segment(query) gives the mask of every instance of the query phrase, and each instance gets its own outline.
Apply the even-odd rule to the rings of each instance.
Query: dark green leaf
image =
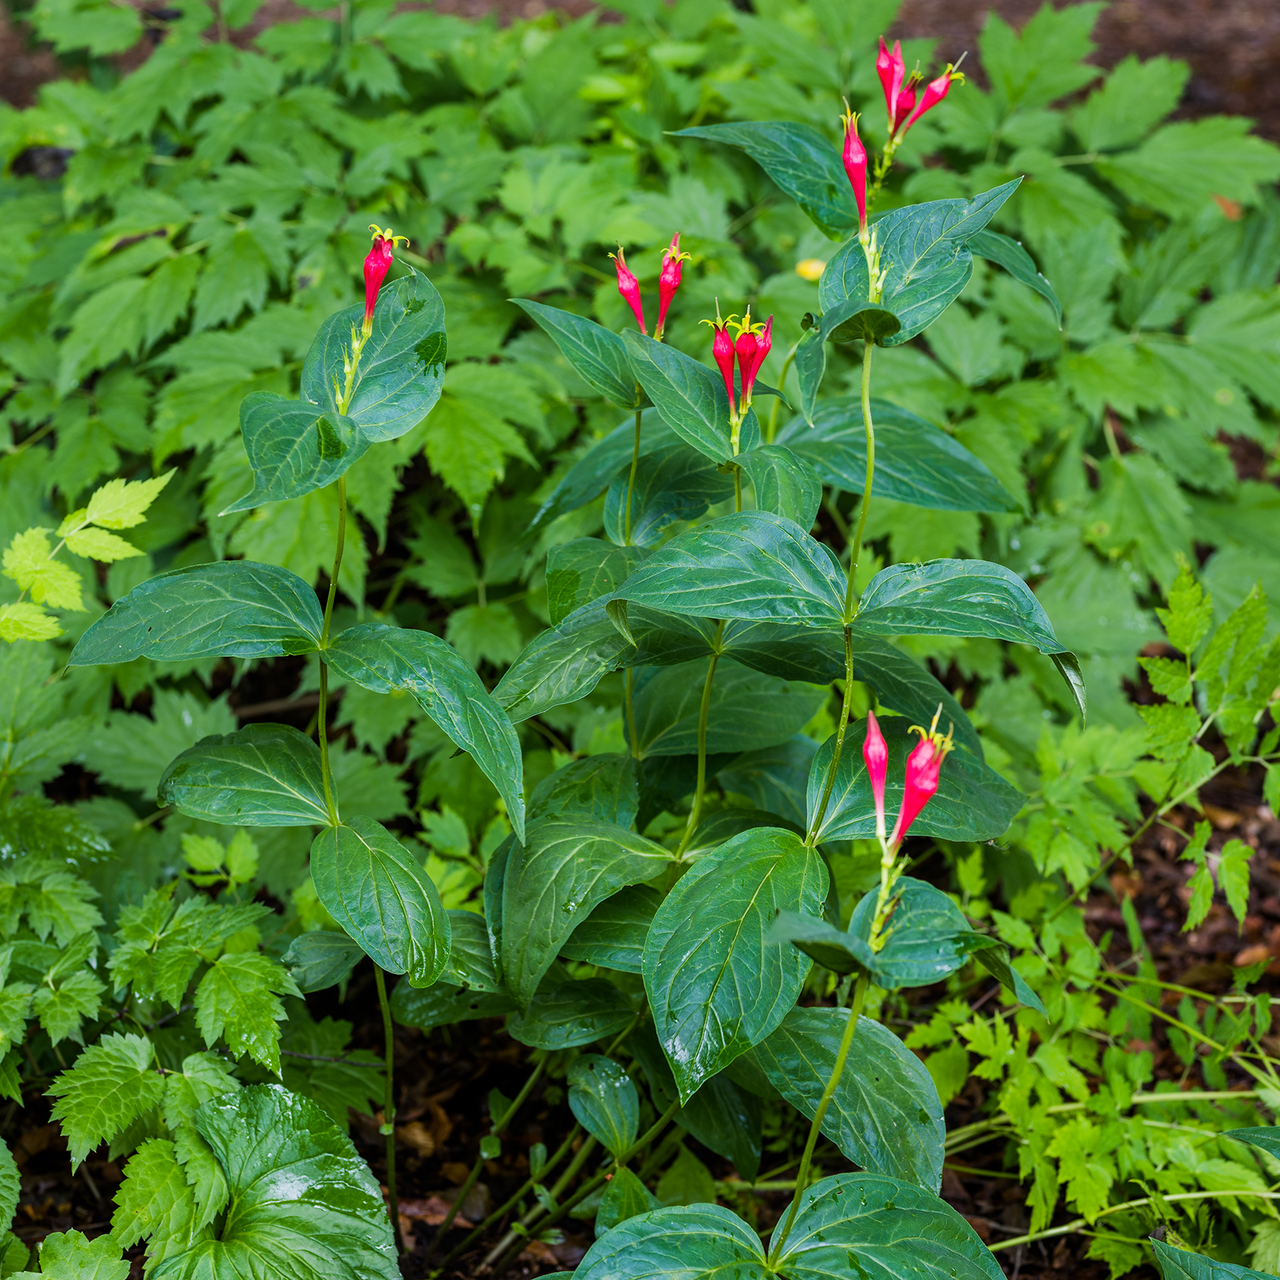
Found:
[[[1163,1280],[1276,1280],[1268,1274],[1239,1265],[1229,1263],[1174,1247],[1162,1241],[1152,1240],[1151,1245]]]
[[[720,783],[725,790],[749,799],[761,810],[778,813],[801,829],[805,820],[805,797],[808,775],[818,743],[805,735],[797,734],[787,742],[757,751],[743,753],[728,767],[722,767],[717,771]]]
[[[356,816],[343,825],[321,832],[311,847],[310,866],[319,902],[375,962],[388,973],[405,974],[412,985],[425,988],[433,984],[448,962],[450,951],[450,925],[433,882],[406,849],[378,822]]]
[[[1033,260],[1019,242],[999,233],[985,229],[971,237],[968,243],[972,253],[1000,266],[1018,281],[1039,293],[1048,303],[1052,309],[1060,327],[1062,319],[1062,308],[1056,293],[1048,280],[1038,271]]]
[[[588,918],[578,925],[570,939],[561,949],[561,955],[617,971],[642,973],[642,958],[646,936],[662,897],[648,885],[635,885],[623,889],[597,906]]]
[[[1255,1146],[1274,1158],[1280,1159],[1280,1126],[1268,1126],[1264,1127],[1241,1128],[1226,1131],[1221,1135]]]
[[[240,418],[243,443],[254,474],[254,489],[223,510],[222,515],[251,510],[264,504],[297,498],[325,487],[343,475],[363,455],[370,442],[352,420],[308,402],[291,400],[272,392],[260,391],[249,394],[241,403]]]
[[[958,841],[985,841],[1002,836],[1024,803],[1024,796],[965,748],[949,753],[941,767],[937,791],[910,828],[911,834]],[[865,719],[848,732],[837,770],[835,782],[818,835],[820,841],[875,838],[874,801],[862,751],[867,729]],[[890,828],[903,799],[906,758],[919,740],[900,719],[885,719],[880,725],[890,752],[884,802]],[[817,751],[809,776],[808,791],[809,821],[813,819],[825,788],[834,748],[834,736]]]
[[[346,412],[369,442],[385,441],[404,435],[428,415],[440,397],[447,351],[443,302],[430,280],[411,269],[409,275],[382,289],[374,312],[372,333],[361,354]],[[350,352],[353,333],[362,323],[363,307],[357,305],[334,314],[322,325],[308,353],[302,372],[300,398],[335,413],[345,387],[344,356]]]
[[[333,987],[348,980],[355,966],[364,954],[360,946],[344,933],[322,929],[305,933],[293,941],[281,960],[303,994]]]
[[[709,125],[678,131],[675,136],[704,138],[740,148],[760,164],[782,191],[794,198],[807,216],[830,238],[838,240],[858,224],[858,214],[849,183],[841,165],[837,145],[810,126],[785,120]]]
[[[569,1068],[569,1106],[576,1120],[615,1157],[621,1156],[637,1138],[639,1125],[639,1096],[634,1083],[621,1065],[609,1058],[594,1054],[587,1054],[576,1058]]]
[[[247,561],[228,560],[169,571],[151,578],[122,597],[85,632],[73,651],[68,665],[92,665],[129,662],[141,656],[160,661],[181,661],[211,656],[260,657],[305,654],[319,648],[323,620],[315,592],[304,580],[286,569]]]
[[[548,554],[546,568],[547,606],[551,624],[556,627],[580,607],[615,590],[645,557],[647,553],[638,546],[615,546],[596,538],[580,538],[553,548]]]
[[[883,400],[872,399],[871,404],[876,443],[876,462],[872,494],[880,497],[938,510],[999,512],[1017,510],[1019,505],[978,458],[947,434],[917,416]],[[828,400],[814,415],[812,427],[798,416],[780,430],[778,441],[811,464],[823,483],[856,494],[865,487],[866,439],[859,398],[847,397]]]
[[[502,989],[497,975],[485,919],[477,912],[457,909],[447,911],[450,927],[450,942],[449,959],[441,975],[443,981],[480,991],[496,992]]]
[[[343,1131],[312,1101],[277,1085],[257,1085],[209,1098],[196,1112],[195,1125],[211,1148],[228,1182],[230,1194],[226,1216],[215,1238],[203,1240],[188,1251],[161,1264],[150,1274],[169,1280],[236,1280],[249,1274],[264,1280],[397,1280],[399,1273],[389,1220],[377,1183]]]
[[[513,845],[505,872],[502,903],[502,975],[520,1006],[528,1008],[542,978],[573,931],[596,906],[624,886],[645,882],[662,873],[671,863],[667,850],[615,824],[553,818],[531,823],[526,844]]]
[[[778,1273],[790,1280],[831,1280],[854,1271],[881,1277],[910,1277],[914,1280],[1003,1280],[1003,1273],[991,1252],[964,1218],[935,1194],[894,1178],[870,1173],[847,1173],[820,1180],[802,1194],[798,1214],[777,1264]]]
[[[363,624],[346,630],[337,637],[325,656],[338,674],[377,693],[404,691],[412,694],[422,709],[457,746],[468,753],[497,789],[518,836],[524,833],[523,763],[518,740],[512,722],[499,702],[486,690],[478,675],[447,642],[431,633],[375,624]]]
[[[823,1122],[822,1131],[854,1165],[938,1192],[941,1184],[945,1134],[942,1107],[932,1079],[920,1060],[886,1027],[866,1017],[860,1018],[846,1062]],[[811,1120],[834,1068],[839,1045],[848,1020],[848,1009],[817,1007],[792,1010],[777,1029],[750,1051],[783,1097]]]
[[[544,779],[535,790],[529,802],[529,816],[531,821],[537,818],[576,815],[628,827],[633,824],[639,805],[636,764],[631,756],[605,753],[574,761]]]
[[[974,947],[974,958],[985,968],[1007,989],[1012,992],[1017,1000],[1047,1017],[1046,1009],[1040,998],[1012,965],[1008,948],[996,943],[995,939],[987,938],[989,945]]]
[[[704,514],[710,505],[728,500],[733,494],[732,480],[713,462],[701,453],[678,441],[649,452],[638,464],[631,502],[631,542],[640,547],[652,547],[661,542],[664,532],[676,523],[695,519]],[[614,479],[606,496],[604,523],[606,533],[616,543],[626,543],[625,511],[628,491],[631,487],[629,467]]]
[[[707,619],[690,617],[640,606],[627,606],[626,626],[636,647],[624,656],[623,663],[628,666],[673,665],[709,657],[716,647],[717,624]]]
[[[508,1023],[508,1033],[521,1043],[544,1050],[560,1050],[612,1039],[628,1026],[635,1018],[635,1009],[624,993],[604,978],[564,981],[548,991],[541,991],[534,997],[525,1013],[512,1016]]]
[[[810,463],[782,444],[762,445],[739,457],[739,464],[750,479],[755,493],[757,508],[788,518],[804,529],[809,529],[816,518],[822,496],[822,483],[818,474]]]
[[[623,1167],[615,1173],[607,1185],[601,1199],[596,1221],[595,1231],[598,1238],[620,1223],[644,1213],[660,1208],[660,1203],[630,1169]],[[564,1273],[567,1278],[572,1273]]]
[[[402,1025],[416,1027],[425,1031],[466,1021],[500,1017],[515,1010],[515,1003],[506,994],[475,991],[440,982],[427,989],[415,989],[407,981],[396,984],[390,1003],[394,1019]]]
[[[796,1001],[810,962],[793,950],[763,940],[779,909],[819,914],[827,889],[827,874],[821,859],[792,832],[765,829],[749,830],[697,861],[673,889],[655,915],[646,944],[642,969],[657,1032],[670,1061],[683,1104],[709,1078],[771,1032]]]
[[[751,670],[731,660],[720,659],[714,675],[706,731],[706,750],[712,754],[762,748],[788,740],[812,718],[829,694],[827,688],[792,682]],[[642,670],[634,686],[634,712],[638,758],[697,754],[702,697],[709,659],[692,663]]]
[[[621,409],[636,408],[640,404],[637,381],[629,364],[626,348],[620,336],[581,316],[524,299],[512,299],[550,336],[563,355],[587,384]]]
[[[158,803],[172,806],[186,815],[221,824],[251,826],[293,826],[328,825],[329,817],[324,798],[320,754],[314,742],[293,727],[259,723],[226,735],[211,735],[173,760],[158,784]]]
[[[845,577],[830,552],[790,519],[760,511],[728,515],[682,533],[661,548],[618,589],[615,598],[673,612],[711,618],[768,619],[839,629],[844,619]]]
[[[773,1280],[757,1235],[742,1219],[725,1208],[707,1203],[658,1209],[623,1221],[594,1243],[574,1271],[574,1280],[621,1280],[630,1276],[653,1280]]]
[[[864,299],[844,298],[834,302],[814,326],[805,333],[796,350],[795,363],[801,394],[801,411],[805,419],[811,421],[815,415],[817,398],[826,369],[826,343],[830,340],[845,343],[861,340],[886,344],[902,327],[899,319],[893,312]]]

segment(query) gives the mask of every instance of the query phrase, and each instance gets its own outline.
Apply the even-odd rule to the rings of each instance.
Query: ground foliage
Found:
[[[441,635],[491,689],[543,630],[628,575],[630,560],[587,584],[571,554],[577,538],[620,538],[615,476],[630,455],[630,423],[508,299],[522,296],[625,327],[606,251],[622,240],[648,291],[672,231],[694,255],[671,315],[669,345],[706,356],[714,298],[776,317],[771,383],[809,314],[832,310],[816,280],[850,225],[845,194],[809,200],[832,240],[740,150],[673,132],[734,121],[800,121],[836,144],[839,96],[870,107],[863,128],[877,139],[872,40],[893,18],[892,4],[627,5],[621,23],[546,18],[505,28],[371,5],[266,29],[247,51],[222,38],[254,17],[244,2],[154,19],[98,0],[52,0],[29,11],[36,31],[89,70],[45,86],[36,108],[1,114],[0,408],[10,445],[0,462],[1,630],[0,666],[6,978],[0,998],[7,1096],[30,1107],[48,1090],[72,1162],[118,1170],[112,1248],[69,1231],[41,1251],[44,1274],[113,1274],[121,1250],[144,1240],[155,1274],[234,1274],[236,1249],[272,1249],[284,1274],[333,1274],[305,1242],[344,1238],[353,1274],[383,1274],[392,1254],[377,1190],[341,1131],[382,1102],[381,1062],[303,993],[361,981],[308,872],[306,828],[217,826],[155,806],[169,763],[199,740],[278,714],[309,730],[320,674],[306,647],[55,671],[104,608],[156,573],[242,556],[323,584],[337,529],[332,491],[229,512],[255,485],[240,435],[240,404],[251,392],[296,395],[303,356],[328,315],[351,300],[369,221],[393,221],[445,302],[449,366],[432,414],[348,469],[353,510],[335,629],[387,622]],[[1268,596],[1280,600],[1280,498],[1272,481],[1280,400],[1280,156],[1234,118],[1166,122],[1186,80],[1179,63],[1126,61],[1105,77],[1084,62],[1097,5],[1044,11],[1019,35],[993,17],[980,43],[980,75],[911,131],[878,209],[977,193],[1026,177],[990,225],[1027,247],[1062,301],[1062,328],[1046,298],[980,258],[961,298],[920,339],[878,352],[875,389],[917,441],[932,423],[943,462],[876,485],[866,570],[959,554],[1004,564],[1032,582],[1062,646],[1078,653],[1091,708],[1084,728],[1049,656],[1002,640],[910,635],[885,648],[929,663],[969,712],[975,746],[1028,800],[999,842],[920,841],[921,870],[1014,951],[1045,1012],[996,999],[973,963],[920,999],[873,986],[867,1010],[920,1051],[941,1105],[964,1108],[945,1153],[1019,1179],[1024,1233],[1072,1225],[1115,1276],[1151,1259],[1150,1228],[1221,1261],[1280,1271],[1273,1160],[1222,1132],[1266,1123],[1279,1103],[1262,951],[1231,975],[1170,987],[1125,867],[1152,829],[1173,830],[1191,938],[1249,921],[1251,843],[1223,837],[1195,813],[1199,791],[1234,775],[1280,810],[1266,702],[1279,681]],[[504,796],[394,681],[376,689],[335,664],[334,777],[348,831],[394,830],[435,886],[456,940],[442,982],[418,992],[402,979],[394,1005],[407,1028],[510,1012],[474,927],[485,875],[515,825],[563,795],[566,765],[593,795],[592,763],[625,751],[621,675],[520,722],[525,796]],[[635,890],[599,938],[562,939],[521,971],[523,1011],[509,1025],[577,1118],[616,1155],[687,1090],[640,1035],[625,1053],[641,1093],[603,1119],[589,1046],[625,1029],[641,963],[619,940],[655,906]],[[683,1142],[664,1141],[593,1209],[608,1226],[652,1207],[722,1199],[765,1227],[776,1207],[744,1186],[762,1164],[784,1179],[803,1135],[796,1112],[737,1079],[708,1116],[682,1110]],[[833,726],[840,700],[797,681],[766,705],[748,670],[725,662],[712,721],[708,849],[733,835],[745,806],[803,825],[809,756]],[[806,459],[826,487],[816,529],[844,549],[862,481],[860,430],[845,429],[857,387],[856,348],[830,345],[813,429],[782,401],[757,401],[761,432]],[[646,786],[610,819],[673,845],[684,823],[697,710],[659,666],[637,686]],[[292,1220],[234,1136],[257,1127],[280,1136],[282,1159],[336,1190]],[[657,468],[643,499],[650,545],[727,503],[705,474],[681,489]],[[876,879],[879,854],[856,823],[827,845],[842,920]],[[1071,899],[1105,866],[1120,894],[1111,937]],[[144,67],[115,84],[103,57],[134,45],[146,20],[162,38]],[[558,1015],[542,976],[598,981],[595,1006]],[[876,1166],[836,1124],[817,1153],[823,1171]],[[530,1230],[551,1210],[536,1141],[525,1154]],[[590,448],[623,423],[626,437],[610,471]],[[951,441],[977,460],[962,503]],[[520,1082],[487,1103],[495,1132]],[[854,709],[885,692],[862,672]],[[479,1144],[490,1161],[507,1157],[498,1131]],[[833,985],[815,969],[808,1004]]]

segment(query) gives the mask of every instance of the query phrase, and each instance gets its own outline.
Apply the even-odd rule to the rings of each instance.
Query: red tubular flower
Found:
[[[941,710],[941,706],[929,731],[916,727],[912,728],[922,735],[921,741],[909,756],[906,764],[904,796],[889,844],[895,847],[904,839],[910,827],[937,790],[941,765],[952,746],[950,732],[945,738],[935,730]]]
[[[692,256],[687,253],[681,252],[679,248],[679,233],[675,233],[664,254],[659,279],[659,312],[654,337],[661,342],[669,305],[681,283],[682,262]]]
[[[901,129],[903,134],[920,118],[945,98],[953,81],[964,81],[964,76],[949,63],[943,74],[927,85],[918,102],[902,124]]]
[[[894,119],[895,121],[894,128],[908,118],[916,103],[917,96],[916,89],[918,79],[914,73],[900,92],[898,96]]]
[[[722,375],[728,400],[730,419],[735,417],[734,369],[735,349],[733,338],[728,332],[728,325],[737,318],[731,315],[726,321],[721,319],[717,301],[717,312],[715,320],[705,319],[699,322],[711,325],[714,331],[713,348],[713,357]]]
[[[882,36],[879,42],[879,52],[876,62],[876,69],[883,88],[887,111],[890,136],[894,132],[900,119],[899,108],[900,97],[906,75],[900,42],[896,40],[891,54]]]
[[[877,834],[883,840],[886,829],[885,810],[885,792],[888,758],[887,744],[879,728],[874,712],[867,711],[867,732],[863,746],[863,754],[874,798],[877,821]]]
[[[756,376],[771,348],[772,314],[761,331],[757,334],[753,330],[760,327],[755,325],[740,336],[736,347],[741,375],[743,404],[750,405]],[[754,351],[749,353],[749,358],[744,360],[744,338],[750,338],[754,344]]]
[[[363,327],[366,337],[371,331],[373,314],[380,288],[393,261],[393,251],[396,240],[408,242],[408,237],[395,235],[389,226],[385,231],[371,223],[373,245],[364,262],[364,276],[366,288],[366,303]]]
[[[842,157],[846,173],[851,185],[858,210],[860,235],[865,234],[867,224],[866,215],[868,158],[866,150],[858,135],[857,126],[858,115],[847,111],[843,118],[845,131]]]
[[[609,255],[615,262],[617,273],[618,291],[631,308],[635,316],[641,333],[648,334],[643,312],[639,282],[633,273],[626,266],[622,248],[619,244],[618,253]]]

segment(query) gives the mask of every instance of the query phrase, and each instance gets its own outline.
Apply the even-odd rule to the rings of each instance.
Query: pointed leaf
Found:
[[[1151,1245],[1163,1280],[1276,1280],[1269,1274],[1239,1265],[1223,1262],[1216,1259],[1174,1247],[1162,1241],[1152,1240]]]
[[[282,957],[282,961],[303,994],[330,988],[346,981],[364,954],[360,946],[344,933],[333,930],[321,929],[306,933],[295,939]]]
[[[551,549],[547,556],[546,569],[547,607],[552,626],[557,626],[576,610],[597,599],[611,594],[646,557],[647,553],[638,546],[617,546],[597,538],[579,538]]]
[[[661,1208],[660,1203],[631,1170],[624,1167],[615,1173],[605,1188],[597,1215],[595,1230],[598,1238],[620,1223],[644,1213]],[[564,1273],[567,1278],[572,1273]]]
[[[698,1204],[656,1210],[626,1219],[594,1243],[574,1271],[574,1280],[620,1280],[626,1276],[651,1280],[773,1280],[757,1235],[739,1216],[718,1205]]]
[[[761,446],[739,456],[739,463],[751,481],[755,494],[757,508],[790,519],[802,528],[809,529],[816,518],[822,496],[822,482],[812,464],[781,443]]]
[[[639,1097],[634,1083],[621,1065],[610,1058],[593,1053],[577,1057],[569,1068],[569,1105],[577,1121],[615,1157],[621,1156],[637,1138],[639,1125]]]
[[[568,942],[562,946],[560,955],[620,972],[641,973],[644,946],[648,931],[661,900],[657,891],[646,885],[634,885],[621,890],[596,907],[589,916],[578,925]]]
[[[732,480],[717,463],[679,440],[652,451],[640,460],[632,487],[629,468],[625,468],[610,485],[605,501],[604,524],[607,536],[619,544],[626,543],[626,504],[629,490],[631,494],[631,543],[647,549],[660,543],[666,530],[674,524],[699,518],[713,504],[725,501],[733,495]]]
[[[1060,302],[1050,282],[1039,272],[1030,256],[1018,241],[985,228],[971,237],[968,244],[972,253],[1000,266],[1018,281],[1040,294],[1049,304],[1061,328],[1062,310]]]
[[[635,1009],[624,993],[605,979],[593,978],[563,982],[536,995],[524,1014],[516,1014],[509,1019],[507,1030],[514,1039],[533,1047],[552,1051],[609,1041],[634,1021]]]
[[[637,408],[640,402],[638,384],[631,370],[626,347],[621,337],[590,320],[573,313],[523,299],[512,299],[550,336],[563,355],[588,385],[620,408]]]

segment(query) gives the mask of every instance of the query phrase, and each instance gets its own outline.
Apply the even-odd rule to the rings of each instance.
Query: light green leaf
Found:
[[[584,1054],[575,1059],[569,1069],[569,1106],[576,1120],[615,1157],[620,1157],[636,1139],[639,1127],[639,1096],[634,1083],[620,1064],[610,1058],[595,1054]]]
[[[301,995],[288,973],[278,963],[255,951],[224,954],[212,963],[197,986],[194,998],[196,1023],[210,1049],[222,1037],[234,1056],[247,1055],[278,1075],[280,1030],[277,1024],[287,1018],[279,995]]]

